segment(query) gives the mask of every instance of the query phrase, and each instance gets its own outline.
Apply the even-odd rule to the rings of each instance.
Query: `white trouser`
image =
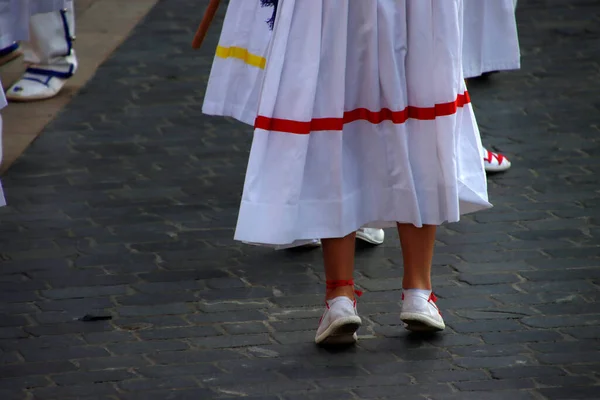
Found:
[[[24,57],[25,62],[32,65],[28,68],[29,72],[55,76],[61,78],[68,78],[73,75],[77,67],[77,61],[73,45],[75,29],[75,21],[73,5],[73,0],[67,0],[65,9],[31,16],[30,25],[30,41],[23,43]]]
[[[25,40],[29,40],[29,25],[30,17],[35,14],[52,12],[67,8],[72,9],[72,0],[0,0],[0,50],[12,45],[16,41]]]

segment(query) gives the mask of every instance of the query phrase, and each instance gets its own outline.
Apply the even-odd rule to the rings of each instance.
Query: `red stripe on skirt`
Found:
[[[341,131],[344,124],[362,120],[367,121],[373,124],[378,124],[384,121],[390,121],[396,124],[401,124],[405,122],[409,119],[426,120],[433,120],[438,117],[455,114],[458,108],[470,103],[470,95],[465,90],[464,94],[459,94],[456,100],[452,102],[437,104],[433,107],[419,107],[409,106],[402,110],[398,111],[393,111],[386,108],[379,111],[372,111],[362,108],[344,112],[343,118],[317,118],[306,122],[257,116],[255,123],[255,128],[259,129],[297,134],[308,134],[315,131]]]

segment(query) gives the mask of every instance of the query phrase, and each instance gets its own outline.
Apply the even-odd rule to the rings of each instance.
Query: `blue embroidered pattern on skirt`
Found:
[[[266,21],[268,24],[271,30],[273,29],[276,16],[278,3],[280,1],[276,0],[260,0],[263,7],[273,7],[274,9],[272,17],[267,21]]]

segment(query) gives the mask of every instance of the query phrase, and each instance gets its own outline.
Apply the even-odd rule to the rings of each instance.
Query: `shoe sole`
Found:
[[[437,332],[445,330],[445,324],[442,322],[441,324],[433,319],[421,314],[413,313],[402,313],[399,318],[406,324],[405,328],[410,331],[417,332]]]
[[[359,329],[362,324],[360,317],[356,316],[352,317],[341,318],[335,321],[320,335],[315,338],[315,343],[321,345],[347,345],[356,343],[357,339],[356,331]]]
[[[484,166],[485,172],[502,172],[506,171],[511,168],[512,164],[508,163],[510,164],[503,166]]]
[[[365,234],[361,231],[357,231],[356,234],[356,238],[365,242],[370,243],[368,244],[379,245],[381,244],[385,241],[383,240],[376,240],[370,236]]]
[[[57,96],[58,95],[60,91],[50,95],[44,95],[27,97],[13,96],[7,93],[5,97],[10,102],[17,102],[21,103],[32,102],[41,101],[53,98]]]

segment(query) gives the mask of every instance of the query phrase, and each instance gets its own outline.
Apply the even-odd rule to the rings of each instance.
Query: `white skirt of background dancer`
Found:
[[[460,215],[489,207],[478,132],[462,76],[460,22],[456,20],[461,1],[383,0],[350,3],[346,0],[313,1],[308,8],[295,0],[281,0],[259,99],[260,104],[236,233],[236,240],[271,245],[281,245],[314,238],[341,237],[364,226],[382,228],[395,226],[396,221],[421,225],[458,221]]]
[[[203,103],[203,113],[210,115],[231,117],[243,123],[253,126],[257,115],[260,90],[266,65],[266,55],[272,32],[266,22],[273,16],[273,8],[261,6],[260,0],[230,0],[223,25]],[[309,244],[318,245],[319,239],[296,241],[287,245],[272,246],[276,249],[285,249]]]
[[[520,52],[515,14],[516,0],[464,0],[464,10],[463,33],[464,37],[463,50],[463,69],[465,78],[477,77],[487,72],[520,69]]]
[[[261,84],[266,64],[266,54],[272,33],[267,23],[273,14],[273,7],[262,7],[259,0],[230,0],[224,21],[203,104],[203,110],[204,114],[232,117],[242,122],[253,126],[257,115]]]

